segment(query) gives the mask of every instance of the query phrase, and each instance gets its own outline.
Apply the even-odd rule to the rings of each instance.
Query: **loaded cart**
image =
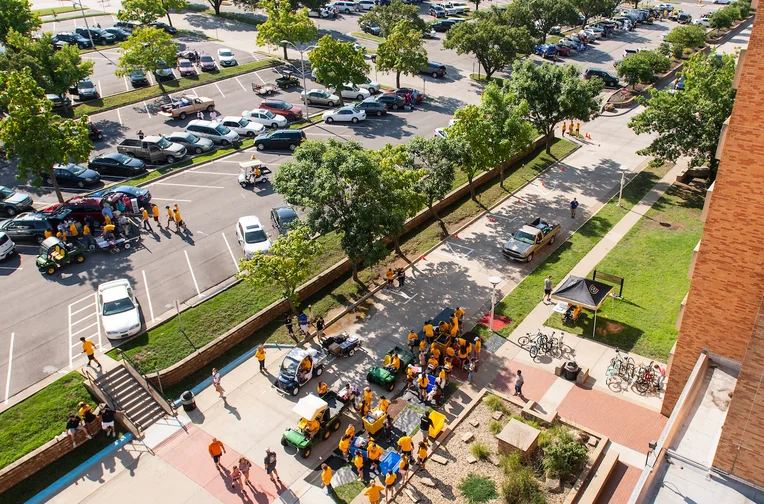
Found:
[[[407,366],[414,361],[414,354],[405,347],[396,346],[385,355],[382,366],[374,366],[367,374],[367,380],[372,383],[382,386],[388,391],[393,391],[398,376],[405,375]],[[401,363],[397,372],[392,372],[384,367],[389,366],[392,361],[393,355],[397,353],[400,359]]]
[[[352,357],[361,346],[361,339],[357,336],[350,336],[346,333],[343,332],[342,334],[326,338],[321,342],[322,348],[335,356],[343,356]]]
[[[122,227],[122,232],[118,234],[116,233],[105,233],[94,237],[95,244],[90,245],[90,250],[94,250],[97,248],[104,251],[116,252],[120,250],[128,250],[132,248],[137,247],[141,244],[142,239],[139,226],[132,219],[128,217],[126,222]]]
[[[321,398],[311,394],[299,400],[292,410],[301,417],[296,429],[289,428],[283,433],[281,443],[284,447],[289,446],[296,448],[301,457],[306,458],[310,456],[314,444],[320,441],[329,439],[332,433],[338,430],[341,425],[340,416],[350,404],[350,401],[344,401],[333,391],[329,391]]]

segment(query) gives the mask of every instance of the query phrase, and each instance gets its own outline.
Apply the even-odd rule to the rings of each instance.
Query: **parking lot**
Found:
[[[129,278],[135,289],[146,321],[151,322],[179,302],[194,301],[235,274],[241,253],[233,228],[239,216],[256,215],[268,229],[270,208],[284,201],[267,185],[254,190],[241,188],[237,183],[238,163],[250,158],[251,150],[195,167],[149,185],[153,202],[161,207],[178,202],[189,233],[162,230],[144,235],[142,248],[116,254],[94,251],[83,265],[71,265],[52,277],[41,276],[34,264],[37,246],[19,243],[19,255],[0,265],[0,276],[6,277],[0,299],[4,306],[13,306],[0,324],[0,348],[8,348],[10,340],[14,340],[12,354],[0,353],[0,374],[5,375],[11,362],[13,371],[8,388],[10,396],[61,368],[66,369],[83,361],[76,343],[80,335],[88,335],[108,349],[110,342],[100,334],[94,304],[89,302],[100,283],[119,278]],[[403,142],[414,135],[431,136],[435,128],[446,126],[458,107],[479,101],[481,88],[468,77],[475,67],[473,58],[442,49],[439,40],[427,41],[430,58],[449,66],[446,79],[416,76],[402,78],[402,84],[424,91],[429,98],[418,110],[395,112],[351,126],[319,124],[305,128],[308,139],[335,138],[360,141],[370,149]],[[94,154],[111,151],[125,138],[134,138],[138,129],[148,135],[182,130],[188,122],[171,120],[157,114],[161,98],[94,115],[91,119],[105,133],[105,140],[96,144]],[[184,93],[214,98],[219,116],[236,115],[259,104],[262,98],[253,93],[251,85],[273,82],[277,74],[270,68],[194,88]],[[612,63],[621,58],[625,47],[656,47],[675,23],[662,22],[598,41],[585,53],[559,61],[613,69]],[[95,78],[104,90],[124,86],[124,81],[115,77],[105,56],[94,52],[87,57],[97,58]],[[219,47],[232,47],[241,63],[262,57],[228,41],[225,45],[214,42],[195,43],[192,47],[212,53]],[[49,188],[34,189],[22,184],[19,189],[33,194],[38,208],[56,202]],[[333,21],[316,20],[321,27],[333,26],[337,32],[350,33],[357,14]],[[291,156],[285,152],[269,152],[257,154],[274,172]],[[9,166],[0,167],[0,184],[17,185]],[[299,105],[299,88],[275,96]],[[377,74],[373,66],[370,77],[388,85],[394,83],[394,75]],[[686,3],[681,6],[692,15],[714,7]],[[362,39],[361,43],[373,51],[376,43]],[[103,53],[113,60],[113,49]],[[307,88],[320,87],[309,81]],[[68,197],[77,191],[66,191]]]

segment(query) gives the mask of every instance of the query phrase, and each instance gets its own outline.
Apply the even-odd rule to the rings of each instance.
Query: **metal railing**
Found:
[[[128,367],[138,374],[157,396],[162,399],[169,409],[169,413],[176,418],[178,413],[166,396],[159,390],[155,386],[142,371],[140,371],[132,360],[119,348],[117,348],[117,353],[122,359],[123,364],[126,368]],[[154,395],[148,391],[152,396]]]
[[[88,369],[83,369],[83,372],[93,388],[96,389],[105,396],[111,407],[120,412],[130,424],[134,426],[136,430],[139,434],[144,432],[144,430],[139,422],[135,421],[134,419],[121,404],[102,387],[98,384],[97,378],[93,377],[91,373]]]

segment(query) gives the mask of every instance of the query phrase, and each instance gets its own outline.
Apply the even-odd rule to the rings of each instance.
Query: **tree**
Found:
[[[705,44],[705,28],[701,25],[685,25],[676,27],[664,38],[666,42],[688,48],[694,48],[703,47]]]
[[[524,119],[528,112],[527,105],[517,101],[515,97],[499,87],[494,82],[485,87],[480,106],[470,105],[458,110],[455,115],[456,122],[449,128],[449,138],[464,142],[469,152],[469,157],[461,167],[467,176],[472,199],[477,202],[473,181],[478,173],[499,166],[512,156],[528,147],[535,133],[533,127]]]
[[[123,21],[140,21],[141,23],[148,24],[155,21],[163,16],[167,16],[168,22],[172,27],[172,21],[169,13],[170,9],[177,10],[184,8],[187,4],[185,0],[124,0],[122,3],[122,9],[117,12],[117,18]]]
[[[455,49],[458,54],[470,53],[475,55],[489,79],[494,73],[510,64],[520,55],[526,55],[530,53],[533,45],[530,35],[525,27],[511,28],[502,23],[498,17],[490,14],[477,13],[475,23],[460,23],[454,26],[447,32],[444,47],[448,49]]]
[[[23,35],[28,36],[34,31],[40,28],[41,24],[40,18],[37,14],[32,12],[29,0],[0,0],[0,40],[3,44],[7,43],[9,31],[14,30]]]
[[[354,48],[352,42],[343,42],[328,35],[320,38],[316,48],[311,51],[310,56],[314,78],[330,89],[336,89],[341,102],[343,101],[341,91],[344,84],[357,84],[365,82],[366,76],[370,69],[369,65],[365,61],[362,51]]]
[[[318,35],[318,31],[312,20],[308,17],[306,8],[294,12],[289,2],[281,2],[277,3],[273,0],[263,0],[262,5],[267,13],[268,19],[258,27],[257,44],[262,45],[270,44],[283,46],[284,58],[288,60],[287,45],[284,41],[290,42],[296,46],[313,41]]]
[[[716,29],[727,28],[731,27],[741,16],[740,11],[737,7],[730,5],[713,13],[709,19],[709,26]]]
[[[479,4],[483,1],[481,0],[471,0],[469,1],[475,5],[475,11],[477,12],[479,9]]]
[[[669,71],[671,64],[671,59],[655,51],[641,51],[626,58],[620,62],[617,68],[618,75],[625,78],[628,83],[633,87],[639,83],[647,83],[652,81],[656,74],[665,73]]]
[[[207,1],[211,6],[213,9],[215,13],[215,15],[220,15],[220,9],[224,1],[225,0],[207,0]]]
[[[170,35],[158,28],[150,27],[144,27],[135,31],[132,36],[120,44],[123,52],[119,59],[118,67],[115,73],[119,78],[137,70],[141,70],[147,73],[153,72],[165,65],[172,65],[176,57],[176,47]],[[156,79],[160,89],[165,92],[162,80]]]
[[[377,49],[376,66],[379,71],[392,71],[396,73],[396,87],[400,87],[400,74],[415,75],[427,64],[427,53],[423,46],[422,33],[415,28],[410,22],[404,20],[395,25],[386,41],[380,44]]]
[[[297,314],[297,304],[299,300],[297,294],[297,289],[308,277],[312,271],[311,265],[321,251],[322,247],[318,240],[312,240],[307,226],[302,225],[293,228],[285,235],[280,236],[273,244],[267,254],[258,251],[250,260],[240,259],[240,268],[244,273],[238,274],[239,278],[256,286],[268,287],[276,285],[281,289],[281,294],[288,302],[293,313]]]
[[[522,2],[513,2],[508,5],[504,17],[510,21],[509,25],[517,27],[524,25],[540,44],[545,43],[547,35],[553,26],[574,25],[578,23],[578,14],[570,0],[529,0]]]
[[[629,126],[638,134],[646,133],[658,135],[649,146],[641,150],[638,154],[655,156],[659,159],[675,162],[680,156],[690,157],[690,167],[708,164],[715,176],[718,165],[715,155],[723,125],[732,112],[736,91],[732,86],[737,55],[727,55],[695,53],[685,63],[682,75],[685,84],[682,92],[656,91],[647,99],[637,98],[646,109],[631,120]]]
[[[17,179],[22,180],[32,179],[32,184],[39,187],[46,176],[50,178],[59,201],[63,203],[64,199],[54,175],[53,168],[55,164],[86,161],[93,147],[88,137],[88,118],[64,119],[51,112],[52,104],[44,95],[44,90],[37,85],[29,69],[0,73],[0,104],[6,113],[0,124],[0,139],[3,143],[9,158],[16,157]]]
[[[283,195],[288,203],[309,209],[306,222],[312,232],[322,234],[336,231],[340,236],[341,247],[351,261],[354,280],[360,284],[358,268],[361,263],[371,266],[386,256],[386,249],[381,239],[388,215],[383,190],[383,173],[373,157],[359,142],[330,139],[326,141],[308,141],[295,151],[294,160],[283,164],[273,179],[276,191]]]
[[[508,84],[511,91],[518,99],[527,102],[529,109],[528,119],[538,131],[546,137],[546,152],[550,154],[555,125],[567,119],[586,121],[599,111],[599,101],[598,96],[604,85],[600,79],[581,80],[579,69],[572,65],[558,65],[547,63],[536,65],[533,61],[527,60],[515,64],[511,79]]]
[[[415,5],[404,4],[402,0],[393,0],[389,5],[380,5],[360,16],[359,20],[359,24],[375,24],[380,27],[382,37],[387,38],[398,23],[405,20],[409,21],[414,28],[423,33],[428,27],[427,23],[419,16],[419,8]]]
[[[583,18],[580,26],[587,26],[589,19],[599,16],[611,16],[616,6],[616,1],[612,0],[572,0],[573,5]]]

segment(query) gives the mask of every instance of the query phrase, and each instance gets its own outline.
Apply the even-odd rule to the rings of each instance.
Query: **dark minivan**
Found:
[[[601,79],[606,87],[619,87],[619,79],[608,71],[599,69],[589,68],[584,71],[583,78],[585,79],[589,79],[593,77],[596,77]]]
[[[271,132],[262,134],[256,137],[254,143],[258,150],[273,149],[287,149],[294,151],[303,142],[307,140],[304,130],[277,130]]]
[[[445,65],[435,62],[430,61],[419,73],[429,74],[434,78],[444,77],[446,73],[446,69]]]

